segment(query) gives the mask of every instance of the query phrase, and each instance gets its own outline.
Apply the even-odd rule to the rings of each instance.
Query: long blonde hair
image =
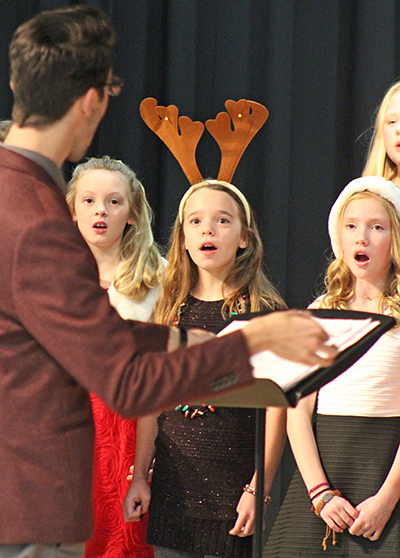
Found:
[[[152,211],[147,201],[144,189],[133,170],[121,161],[105,156],[101,158],[91,158],[86,162],[77,166],[68,185],[68,190],[66,198],[72,215],[75,215],[76,186],[79,179],[83,174],[95,170],[105,170],[119,173],[126,182],[132,225],[126,226],[120,247],[121,262],[118,267],[113,279],[113,285],[118,292],[134,300],[139,302],[145,299],[150,289],[159,285],[162,279],[164,267],[160,253],[156,244],[155,244],[151,227]]]
[[[231,196],[238,207],[243,233],[247,235],[248,241],[246,248],[238,249],[233,269],[225,279],[224,285],[229,287],[229,293],[226,297],[222,309],[222,318],[227,317],[231,313],[240,311],[240,303],[242,296],[246,295],[247,310],[255,312],[265,309],[282,309],[286,307],[284,301],[263,272],[262,268],[263,246],[252,211],[250,225],[247,225],[246,214],[243,204],[237,195],[223,184],[213,180],[200,183],[197,188],[207,188],[224,192]],[[197,283],[199,276],[197,267],[186,251],[183,227],[178,215],[175,222],[169,243],[169,249],[167,257],[168,262],[162,287],[162,291],[154,308],[153,315],[154,322],[170,325],[179,314],[180,307]]]
[[[400,81],[397,81],[389,88],[376,112],[375,125],[368,152],[367,159],[362,175],[365,176],[381,176],[388,180],[392,180],[397,174],[397,166],[388,156],[385,148],[383,134],[384,117],[389,103],[394,93],[400,91]]]
[[[344,205],[341,212],[339,223],[342,223],[344,212],[346,208],[351,201],[368,197],[378,200],[386,210],[390,221],[391,229],[391,265],[388,276],[387,285],[379,300],[379,310],[381,313],[388,311],[396,320],[400,325],[400,219],[392,203],[383,197],[375,193],[367,191],[363,191],[352,194]],[[323,308],[340,309],[348,309],[349,302],[355,293],[355,279],[344,259],[343,254],[341,254],[332,261],[328,267],[325,279],[326,292],[319,302],[319,307]]]

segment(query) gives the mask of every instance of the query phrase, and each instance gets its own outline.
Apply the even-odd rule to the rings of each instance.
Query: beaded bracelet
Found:
[[[255,488],[248,484],[247,484],[243,487],[243,491],[246,492],[247,492],[255,496],[256,496],[256,492]],[[268,495],[264,495],[263,498],[265,504],[270,504],[271,502],[271,497]]]

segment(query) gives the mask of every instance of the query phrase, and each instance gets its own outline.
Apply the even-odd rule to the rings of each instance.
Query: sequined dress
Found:
[[[236,506],[243,492],[243,486],[251,481],[254,471],[255,433],[255,411],[251,409],[227,408],[220,407],[191,419],[184,416],[182,409],[163,413],[158,420],[158,436],[156,442],[156,459],[152,482],[152,497],[150,505],[147,542],[155,545],[184,551],[223,557],[250,558],[252,550],[252,537],[239,538],[228,534],[237,519]],[[182,310],[180,324],[186,327],[202,327],[213,331],[221,321],[221,310],[223,301],[201,301],[189,296]]]

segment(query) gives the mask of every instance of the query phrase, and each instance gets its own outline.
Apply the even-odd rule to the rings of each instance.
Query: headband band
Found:
[[[219,180],[207,180],[194,185],[193,185],[188,189],[182,198],[179,207],[178,215],[180,224],[184,223],[183,222],[183,215],[184,207],[188,198],[192,193],[198,189],[205,187],[211,184],[219,184],[225,187],[237,195],[241,202],[244,208],[246,216],[247,226],[250,227],[251,221],[251,214],[250,207],[246,198],[238,188],[231,184],[227,182]]]
[[[391,182],[382,177],[372,176],[365,176],[351,181],[342,191],[333,205],[330,212],[328,222],[328,229],[331,241],[333,251],[336,257],[339,257],[341,253],[340,230],[340,220],[343,209],[350,198],[353,194],[368,191],[378,195],[392,203],[400,219],[400,189]]]

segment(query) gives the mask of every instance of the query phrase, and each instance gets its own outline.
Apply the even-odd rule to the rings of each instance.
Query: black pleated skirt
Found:
[[[332,487],[340,490],[343,496],[354,506],[377,492],[384,481],[391,467],[400,442],[400,417],[378,418],[317,415],[314,428],[321,459],[328,481]],[[374,541],[349,534],[347,530],[336,534],[337,544],[332,546],[332,534],[327,543],[327,549],[323,550],[322,543],[326,529],[326,523],[310,511],[311,506],[307,490],[299,473],[296,468],[280,510],[272,528],[264,549],[264,558],[308,558],[317,557],[364,558],[368,556],[391,558],[400,557],[400,504],[396,506],[379,540]]]

